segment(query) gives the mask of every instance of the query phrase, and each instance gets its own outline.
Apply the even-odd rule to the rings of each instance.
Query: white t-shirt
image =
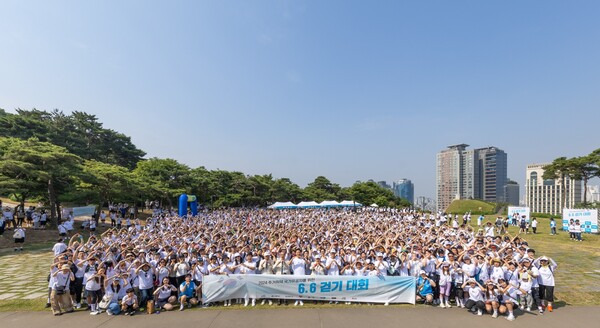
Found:
[[[58,243],[56,243],[53,247],[53,251],[55,256],[59,255],[67,249],[67,245],[62,242]]]
[[[339,269],[340,262],[338,258],[334,258],[328,257],[325,264],[326,267],[329,266],[329,268],[327,271],[327,275],[332,276],[339,276],[339,272],[340,268]]]
[[[153,278],[154,276],[152,270],[145,271],[142,269],[142,270],[138,271],[139,283],[139,288],[142,289],[148,289],[153,288],[154,284],[154,280]]]
[[[469,295],[469,299],[477,302],[478,301],[484,301],[481,288],[479,288],[479,286],[472,288],[469,286],[467,286]]]
[[[292,265],[293,275],[305,275],[305,267],[306,263],[304,259],[302,258],[295,258],[293,259],[292,260]]]
[[[550,286],[555,286],[555,281],[553,271],[554,270],[549,267],[551,266],[540,266],[542,267],[538,268],[539,273],[538,280],[539,285]]]

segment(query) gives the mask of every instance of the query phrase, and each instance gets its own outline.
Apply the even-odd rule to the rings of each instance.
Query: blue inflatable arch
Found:
[[[183,194],[179,196],[178,209],[178,213],[180,217],[182,217],[188,214],[188,203],[192,215],[195,216],[198,214],[198,206],[197,197],[194,195],[191,195]]]

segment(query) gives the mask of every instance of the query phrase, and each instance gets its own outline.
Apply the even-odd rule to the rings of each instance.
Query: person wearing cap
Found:
[[[513,312],[515,307],[518,307],[518,297],[527,293],[526,291],[518,287],[508,283],[504,278],[498,280],[499,293],[503,296],[502,297],[499,308],[499,313],[502,314],[508,313],[507,320],[512,321],[516,320]]]
[[[530,312],[533,305],[532,287],[533,283],[532,282],[532,278],[526,270],[522,270],[521,267],[517,270],[518,282],[513,282],[509,279],[506,280],[510,283],[519,287],[527,293],[519,296],[519,302],[521,310],[525,310],[525,305],[527,308],[527,312]]]
[[[379,252],[376,255],[375,268],[380,272],[378,273],[382,276],[387,276],[390,265],[384,258],[384,257],[383,253]]]
[[[473,312],[477,311],[477,315],[481,316],[485,307],[484,299],[483,294],[483,288],[474,278],[470,278],[464,282],[462,286],[463,290],[466,290],[469,296],[467,301],[465,307],[468,311]]]
[[[121,304],[121,309],[123,313],[124,311],[124,315],[129,316],[134,316],[139,307],[138,300],[138,299],[133,288],[129,288],[126,290],[126,294],[123,298]]]
[[[185,280],[185,276],[190,272],[190,268],[189,264],[185,261],[185,257],[183,254],[179,256],[179,261],[175,264],[173,269],[175,273],[176,281],[176,285],[178,286],[179,285]]]
[[[418,301],[423,301],[427,304],[432,304],[434,297],[433,292],[433,288],[435,288],[436,284],[432,279],[428,277],[426,271],[420,269],[419,276],[416,282],[417,288],[417,293],[416,297]]]
[[[520,265],[519,271],[522,275],[522,273],[527,273],[530,278],[532,283],[530,293],[533,299],[533,303],[537,305],[539,313],[543,314],[542,302],[539,296],[539,285],[538,281],[539,273],[538,268],[532,265],[533,261],[529,256],[535,254],[535,250],[529,248],[528,253],[528,255],[521,260]]]
[[[546,256],[542,256],[534,261],[533,264],[538,270],[539,274],[538,278],[539,288],[539,295],[541,302],[541,306],[543,310],[544,306],[550,313],[554,310],[552,304],[554,301],[554,296],[553,298],[555,284],[555,280],[554,273],[557,267],[556,263],[553,259]]]
[[[106,304],[106,311],[108,315],[117,315],[120,313],[120,309],[119,302],[123,299],[126,294],[126,287],[128,287],[128,283],[126,279],[122,279],[121,275],[116,275],[106,279],[104,283],[105,293],[103,297],[103,302],[108,300],[108,304]],[[98,306],[103,307],[102,302],[100,302]]]
[[[101,296],[102,291],[101,290],[103,282],[106,278],[105,272],[104,268],[99,268],[97,272],[93,271],[89,271],[84,275],[85,287],[85,294],[91,311],[89,315],[96,315],[102,312],[98,307],[98,303],[102,295]]]
[[[184,311],[184,306],[187,302],[188,308],[190,308],[198,304],[198,300],[194,296],[197,287],[191,279],[191,274],[187,274],[185,277],[185,281],[180,285],[179,290],[180,311]]]
[[[491,267],[489,275],[489,278],[495,283],[497,283],[499,278],[504,278],[505,276],[505,269],[502,265],[502,261],[500,258],[496,257],[497,258],[493,258],[490,262]]]
[[[69,265],[65,263],[60,266],[60,270],[55,271],[53,274],[53,280],[52,291],[50,296],[50,300],[52,311],[55,316],[61,315],[64,313],[68,313],[73,312],[73,307],[69,291],[71,282],[75,280],[74,276]]]
[[[450,270],[450,263],[446,262],[441,264],[441,268],[438,269],[439,281],[438,279],[439,293],[439,308],[451,308],[451,303],[450,305],[449,299],[452,283],[452,274]]]
[[[491,312],[493,319],[498,317],[499,300],[498,298],[500,295],[495,284],[489,279],[485,284],[485,289],[483,293],[483,296],[485,304],[485,310],[489,315]]]
[[[137,275],[139,284],[138,287],[139,288],[140,300],[139,302],[140,308],[147,306],[147,302],[153,299],[154,286],[155,276],[155,272],[150,263],[147,262],[142,264],[135,270],[135,274]]]
[[[324,264],[321,260],[321,256],[321,254],[314,255],[314,261],[311,265],[311,275],[325,275],[326,270]]]

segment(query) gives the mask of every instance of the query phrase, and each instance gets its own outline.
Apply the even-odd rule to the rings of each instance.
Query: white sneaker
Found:
[[[295,301],[294,306],[298,306],[299,302],[300,301]]]
[[[441,308],[445,308],[446,307],[444,303],[442,302],[440,302],[439,307]]]
[[[524,310],[525,306],[524,308],[524,305],[521,305],[520,308],[522,310]]]
[[[100,314],[96,311],[92,311],[91,313],[90,311],[90,315],[96,315]]]
[[[303,301],[299,301],[299,305],[302,306],[304,305]]]
[[[107,315],[112,316],[113,315],[112,312],[108,311],[107,310]]]
[[[478,316],[482,316],[482,311],[479,309],[478,308],[477,314]]]
[[[531,312],[531,308],[529,307],[527,307],[526,311],[529,312]]]
[[[347,305],[350,305],[352,303],[348,301],[344,303]]]
[[[461,303],[460,306],[461,308],[465,308],[465,305]]]
[[[514,321],[515,319],[515,318],[513,314],[509,314],[507,318],[506,319],[510,321]]]
[[[451,308],[452,307],[449,302],[446,302],[446,306],[447,308]]]
[[[76,309],[80,309],[81,307],[81,303],[76,303],[75,306]]]
[[[385,302],[384,305],[384,306],[388,306],[389,304],[389,302]]]
[[[498,317],[498,313],[496,312],[495,311],[492,315],[492,318],[497,318]]]

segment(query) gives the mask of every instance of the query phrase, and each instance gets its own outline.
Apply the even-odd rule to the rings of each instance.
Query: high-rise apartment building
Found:
[[[436,185],[438,210],[445,210],[454,199],[479,199],[496,202],[504,200],[504,188],[507,178],[507,154],[499,148],[491,147],[468,150],[466,144],[452,145],[437,154]]]
[[[476,198],[492,202],[502,202],[505,198],[505,190],[504,188],[507,183],[507,154],[503,151],[495,147],[488,147],[475,150],[478,154],[479,162],[479,174],[481,183],[480,190],[480,194]]]
[[[504,202],[508,203],[509,205],[518,206],[520,202],[520,188],[519,184],[515,181],[508,179],[507,182],[504,187]]]
[[[562,207],[571,208],[576,204],[582,202],[582,181],[565,178],[565,188],[562,187],[562,181],[559,179],[543,179],[544,169],[548,164],[532,164],[527,166],[526,171],[526,182],[525,203],[530,209],[532,213],[546,213],[558,215],[562,212]],[[562,203],[564,195],[564,204]]]
[[[401,179],[396,182],[393,182],[393,188],[392,188],[395,195],[402,198],[407,200],[413,204],[414,204],[414,186],[410,179]]]

